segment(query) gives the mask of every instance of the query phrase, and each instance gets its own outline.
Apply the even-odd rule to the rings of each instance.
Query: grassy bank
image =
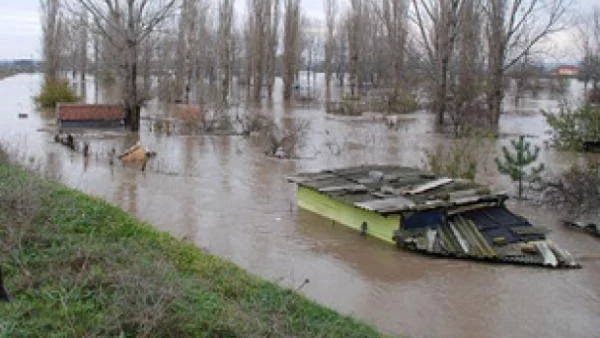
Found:
[[[247,273],[231,263],[205,253],[190,244],[183,243],[164,233],[160,233],[109,204],[53,182],[43,180],[0,159],[0,260],[6,288],[11,296],[11,303],[0,303],[0,337],[380,337],[373,328],[323,307],[290,290],[286,290]]]

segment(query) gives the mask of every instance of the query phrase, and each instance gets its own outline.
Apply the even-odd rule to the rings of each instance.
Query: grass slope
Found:
[[[0,337],[381,337],[373,328],[321,306],[296,293],[249,274],[229,262],[203,252],[192,245],[183,243],[164,233],[159,233],[121,210],[102,201],[58,184],[41,179],[13,166],[0,163],[0,264],[4,273],[5,285],[12,297],[11,303],[0,303]]]

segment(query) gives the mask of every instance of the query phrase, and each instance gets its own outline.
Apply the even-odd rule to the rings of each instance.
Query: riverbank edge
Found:
[[[4,285],[11,296],[11,303],[0,303],[0,336],[84,336],[116,335],[126,337],[143,334],[148,337],[169,336],[202,337],[271,337],[284,336],[307,337],[385,337],[372,327],[320,305],[292,290],[288,290],[247,272],[230,262],[205,252],[191,244],[180,241],[166,233],[160,232],[109,203],[52,181],[48,181],[12,164],[0,163],[0,197],[3,203],[9,201],[0,215],[0,240],[7,241],[7,235],[14,232],[7,224],[31,227],[26,235],[35,233],[36,239],[19,243],[17,253],[4,248],[0,261],[4,276]],[[134,266],[139,278],[157,271],[166,271],[158,281],[168,280],[172,298],[158,322],[179,326],[169,328],[146,325],[124,318],[122,324],[114,324],[114,319],[108,311],[127,311],[110,304],[131,295],[121,295],[123,278],[115,282],[114,275],[121,275],[120,270],[130,272]],[[12,213],[19,208],[18,199],[26,200],[31,198],[40,200],[27,203],[39,206],[39,210],[32,210],[31,224],[22,224],[21,213]],[[156,304],[146,294],[140,302],[150,307]],[[131,317],[139,316],[140,307],[132,306]],[[126,256],[118,257],[120,253],[116,247],[123,249]],[[121,312],[118,317],[127,317],[128,312]],[[135,294],[144,294],[144,290],[136,290]],[[60,272],[60,276],[54,276],[55,269]],[[78,264],[84,257],[86,263]]]
[[[20,70],[10,69],[0,69],[0,81],[3,80],[7,79],[14,76],[24,73],[27,73]]]

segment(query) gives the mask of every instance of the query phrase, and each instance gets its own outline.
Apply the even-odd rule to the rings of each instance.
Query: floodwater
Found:
[[[0,81],[0,141],[20,163],[87,193],[98,196],[165,231],[229,260],[253,273],[287,287],[299,286],[306,277],[311,280],[300,292],[321,303],[372,324],[387,333],[417,337],[446,338],[505,337],[600,337],[600,241],[591,236],[560,227],[556,210],[540,208],[526,202],[511,202],[511,207],[537,224],[554,230],[550,237],[578,258],[584,267],[577,270],[555,270],[507,265],[495,265],[457,260],[437,259],[402,251],[371,238],[362,238],[356,233],[316,215],[296,208],[294,186],[285,182],[285,176],[297,171],[369,163],[395,163],[413,166],[423,165],[424,151],[449,140],[432,132],[432,116],[421,112],[399,120],[397,128],[389,128],[379,121],[329,117],[318,106],[283,109],[277,101],[274,109],[266,109],[280,124],[290,126],[305,118],[311,121],[310,138],[304,147],[303,158],[296,160],[280,160],[266,157],[257,139],[232,136],[166,134],[150,130],[146,119],[139,135],[120,131],[90,132],[83,136],[90,142],[91,155],[88,159],[53,142],[54,114],[35,112],[31,99],[40,86],[41,76],[23,74]],[[534,143],[543,144],[548,127],[541,115],[528,111],[507,114],[501,119],[500,132],[506,135],[525,133],[537,136]],[[111,149],[121,151],[139,140],[158,152],[143,174],[137,167],[109,163]],[[508,138],[501,138],[497,143],[481,148],[482,168],[477,178],[498,188],[510,188],[509,181],[497,176],[492,159]],[[545,149],[541,159],[557,172],[582,158]],[[551,101],[524,100],[524,105],[543,105],[549,110],[557,105]],[[29,113],[29,119],[18,119],[17,113]]]

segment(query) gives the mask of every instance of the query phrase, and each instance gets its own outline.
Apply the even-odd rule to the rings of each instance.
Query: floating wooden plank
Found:
[[[380,191],[385,194],[395,195],[399,195],[400,193],[397,189],[393,187],[388,185],[383,185],[385,186],[381,186]]]
[[[318,190],[324,188],[337,186],[356,185],[356,183],[337,177],[333,177],[333,178],[318,180],[311,180],[303,183],[301,184],[312,188],[316,190]]]
[[[558,261],[556,257],[545,241],[544,242],[540,241],[541,242],[535,242],[535,245],[538,250],[542,256],[543,258],[543,264],[549,266],[555,267],[558,265]]]
[[[448,193],[449,199],[453,199],[455,200],[460,198],[467,197],[475,196],[479,195],[477,189],[469,189],[465,190],[461,190],[455,191]]]
[[[307,182],[314,181],[329,179],[337,177],[336,175],[329,173],[315,172],[317,173],[311,174],[304,174],[285,177],[289,181],[287,182],[298,183],[303,183]]]
[[[573,256],[568,252],[567,251],[560,248],[553,242],[552,241],[548,241],[548,246],[552,251],[561,263],[565,264],[567,266],[574,267],[578,266]]]
[[[413,195],[422,193],[431,190],[435,189],[453,182],[454,180],[450,178],[440,178],[424,184],[418,186],[411,190],[407,191],[406,192],[407,195]]]
[[[457,205],[460,205],[481,202],[491,201],[495,202],[503,199],[503,196],[499,195],[476,195],[472,196],[467,196],[459,198],[454,199],[450,198],[449,203]]]
[[[361,184],[346,184],[348,185],[331,186],[319,188],[318,191],[323,193],[344,192],[355,193],[362,192],[366,192],[368,191],[367,187]]]
[[[385,210],[398,210],[407,209],[415,206],[416,204],[411,200],[405,197],[400,196],[396,197],[382,199],[378,199],[361,202],[354,203],[354,206],[365,209],[371,211],[376,211],[381,212]]]

